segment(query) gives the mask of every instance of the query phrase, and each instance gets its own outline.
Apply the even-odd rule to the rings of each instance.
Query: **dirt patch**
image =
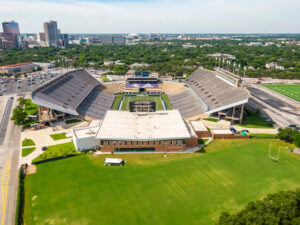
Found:
[[[28,166],[26,170],[26,174],[32,174],[36,173],[37,168],[36,167],[35,165],[30,165],[32,166]]]
[[[294,154],[295,153],[300,155],[300,148],[295,148],[294,150]]]

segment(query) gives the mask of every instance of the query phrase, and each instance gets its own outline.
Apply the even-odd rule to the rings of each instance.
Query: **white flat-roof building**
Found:
[[[97,138],[101,140],[153,140],[176,139],[181,139],[190,138],[191,136],[178,110],[174,110],[151,112],[138,112],[120,111],[108,110],[97,134]]]
[[[78,151],[82,151],[97,148],[98,145],[103,153],[104,152],[153,151],[181,151],[185,150],[185,147],[193,147],[198,146],[197,137],[192,129],[189,128],[180,114],[178,110],[172,110],[152,112],[136,112],[122,111],[108,110],[103,120],[97,124],[90,124],[90,126],[85,128],[78,128],[73,130],[73,140]]]

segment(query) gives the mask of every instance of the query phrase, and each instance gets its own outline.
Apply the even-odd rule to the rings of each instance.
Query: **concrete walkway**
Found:
[[[234,125],[233,127],[238,131],[245,130],[249,130],[250,134],[252,133],[269,134],[276,134],[278,133],[277,129],[273,128],[251,128]],[[205,126],[211,129],[228,129],[231,127],[229,122],[228,124],[226,120],[225,122],[223,121],[213,122],[204,120],[201,120]]]
[[[22,164],[26,164],[27,163],[29,165],[31,165],[32,160],[34,159],[44,152],[43,150],[42,152],[42,147],[36,147],[36,149],[30,154],[25,157],[22,157],[20,153],[19,164],[20,167]]]

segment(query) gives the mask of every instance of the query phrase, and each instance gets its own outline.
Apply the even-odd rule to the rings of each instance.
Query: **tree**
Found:
[[[239,224],[237,225],[259,224],[264,225],[262,224],[294,225],[299,224],[300,218],[300,189],[294,191],[279,192],[275,194],[271,194],[262,200],[254,202],[250,202],[246,207],[246,208],[234,215],[231,215],[227,212],[223,212],[219,218],[218,225],[232,225]]]
[[[13,120],[15,125],[22,125],[24,123],[27,116],[27,114],[22,107],[18,105],[17,107],[13,109],[13,111],[12,115],[11,120]]]
[[[295,135],[294,134],[293,140],[293,144],[298,147],[300,147],[300,133],[299,133]]]
[[[19,99],[18,97],[19,106],[23,107],[26,103],[26,99],[22,97],[20,97]]]
[[[299,133],[299,132],[294,130],[291,128],[279,128],[278,131],[279,131],[278,136],[280,139],[290,143],[292,143],[295,135]]]

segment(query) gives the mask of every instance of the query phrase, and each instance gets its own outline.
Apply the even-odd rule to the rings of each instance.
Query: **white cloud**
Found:
[[[50,20],[57,20],[60,28],[62,32],[73,33],[125,33],[134,32],[145,33],[150,32],[173,33],[223,33],[238,32],[243,33],[252,32],[260,32],[264,33],[275,32],[300,32],[300,0],[187,0],[183,1],[175,0],[162,0],[139,2],[134,1],[110,2],[96,2],[69,0],[54,2],[56,1],[30,0],[0,0],[0,22],[10,20],[14,20],[19,22],[21,32],[38,32],[43,31],[43,22]]]

